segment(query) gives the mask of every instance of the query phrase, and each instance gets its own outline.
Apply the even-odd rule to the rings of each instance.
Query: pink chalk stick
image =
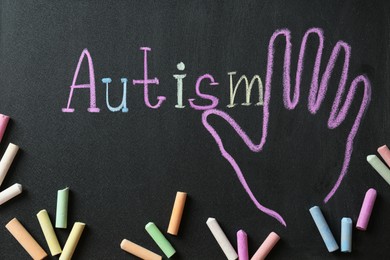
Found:
[[[275,232],[271,232],[259,248],[256,252],[251,259],[252,260],[261,260],[265,259],[270,252],[276,244],[280,239],[280,238]]]
[[[0,115],[0,143],[1,141],[3,136],[9,121],[9,116],[8,116],[1,114]]]
[[[367,227],[372,211],[376,198],[377,194],[376,190],[372,188],[370,188],[366,193],[361,209],[358,219],[356,227],[359,230],[366,231]]]
[[[377,150],[378,152],[389,167],[390,167],[390,151],[388,147],[386,146],[388,145],[384,145],[380,147]]]
[[[239,230],[237,233],[237,245],[239,260],[249,260],[248,252],[247,235],[243,230]]]

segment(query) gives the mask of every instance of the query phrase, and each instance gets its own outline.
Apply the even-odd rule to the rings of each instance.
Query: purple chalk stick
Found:
[[[358,219],[356,227],[359,230],[366,231],[367,227],[372,211],[376,198],[377,194],[376,190],[372,188],[370,188],[366,193],[361,209]]]
[[[239,260],[249,260],[248,252],[247,235],[243,230],[239,230],[237,233],[237,245]]]

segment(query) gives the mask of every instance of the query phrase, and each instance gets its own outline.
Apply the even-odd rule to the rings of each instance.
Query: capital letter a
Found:
[[[72,99],[74,89],[89,89],[90,91],[90,106],[87,110],[92,113],[97,113],[101,110],[100,109],[96,107],[96,101],[95,80],[94,69],[92,59],[90,54],[88,50],[84,49],[82,53],[78,62],[77,66],[73,79],[70,91],[68,102],[66,108],[62,108],[62,112],[65,112],[70,113],[74,112],[74,108],[70,108],[70,104]],[[84,84],[76,85],[76,81],[78,76],[81,65],[83,61],[84,57],[87,57],[88,62],[89,74],[89,84]]]

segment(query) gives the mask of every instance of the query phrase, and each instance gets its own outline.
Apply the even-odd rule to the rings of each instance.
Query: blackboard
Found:
[[[0,189],[20,182],[24,188],[22,195],[1,206],[1,226],[16,216],[44,248],[48,250],[36,217],[39,210],[47,209],[52,221],[55,217],[57,190],[70,186],[69,223],[81,221],[87,224],[73,259],[133,259],[119,248],[120,241],[126,238],[162,255],[162,253],[145,231],[144,225],[152,220],[165,234],[176,191],[186,191],[188,196],[179,237],[166,235],[178,252],[174,259],[225,259],[205,223],[208,217],[216,218],[234,245],[238,229],[244,229],[249,237],[249,251],[251,256],[271,231],[278,233],[282,239],[269,255],[269,259],[389,259],[388,242],[390,238],[390,186],[366,163],[366,155],[374,154],[379,146],[390,143],[389,103],[389,53],[390,10],[388,1],[85,1],[0,1],[0,112],[12,118],[0,146],[2,154],[11,141],[22,148]],[[190,107],[189,98],[198,106],[209,106],[212,102],[197,95],[195,86],[198,78],[206,74],[212,75],[218,85],[210,85],[210,77],[200,83],[201,92],[218,98],[216,109],[230,116],[238,123],[255,144],[260,144],[264,131],[264,104],[259,104],[258,87],[254,84],[250,105],[245,107],[245,87],[238,87],[235,99],[236,106],[230,108],[230,76],[235,82],[244,74],[250,79],[258,74],[266,90],[267,66],[270,40],[277,32],[285,34],[275,37],[267,138],[260,152],[252,152],[229,124],[220,116]],[[317,110],[310,112],[308,108],[313,69],[321,40],[313,33],[307,39],[299,98],[294,109],[287,109],[283,97],[285,53],[287,33],[291,44],[290,74],[292,102],[302,38],[312,28],[323,34],[320,80],[336,45],[341,48],[328,83],[326,93]],[[308,211],[311,206],[320,206],[337,240],[340,236],[340,219],[346,215],[356,222],[365,193],[371,186],[379,192],[367,232],[354,230],[352,254],[328,253]],[[75,89],[70,105],[74,113],[65,112],[77,64],[84,49],[88,50],[93,62],[98,113],[90,113],[90,89]],[[361,75],[367,82],[360,81],[349,110],[341,124],[330,129],[328,121],[345,66],[348,66],[343,103],[354,79]],[[218,132],[226,150],[240,167],[255,198],[282,216],[287,226],[257,209],[241,184],[231,164],[223,157],[215,139],[204,125],[205,121]],[[335,186],[343,166],[347,141],[363,100],[367,102],[354,138],[347,171],[334,195],[324,204],[324,199]],[[8,232],[2,227],[0,250],[1,259],[28,259],[28,255]],[[144,77],[144,52],[141,47],[151,48],[147,53],[149,79],[158,78],[160,84],[149,84],[150,104],[157,105],[157,95],[166,97],[159,108],[145,106],[143,85],[132,83]],[[109,101],[113,108],[121,103],[123,92],[121,78],[127,78],[127,112],[111,112],[106,105],[106,88],[102,78],[110,78]],[[187,74],[183,81],[183,108],[177,108],[177,81],[173,75]],[[80,68],[77,84],[85,84],[90,81],[86,58]],[[60,243],[64,245],[72,224],[65,230],[56,230]],[[176,66],[182,61],[186,68],[180,72]],[[350,50],[349,62],[345,65],[346,49]]]

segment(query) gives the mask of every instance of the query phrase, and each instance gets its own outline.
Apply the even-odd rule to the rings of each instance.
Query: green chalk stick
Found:
[[[68,206],[69,189],[68,187],[64,188],[66,189],[58,190],[57,197],[56,220],[55,228],[67,228],[67,224]]]
[[[158,228],[153,222],[149,222],[145,227],[146,230],[152,238],[164,253],[168,258],[169,258],[175,254],[176,252],[175,250],[170,243],[164,236]]]
[[[367,160],[371,165],[383,178],[390,186],[390,171],[388,167],[375,155],[369,155],[368,157],[367,155]]]

